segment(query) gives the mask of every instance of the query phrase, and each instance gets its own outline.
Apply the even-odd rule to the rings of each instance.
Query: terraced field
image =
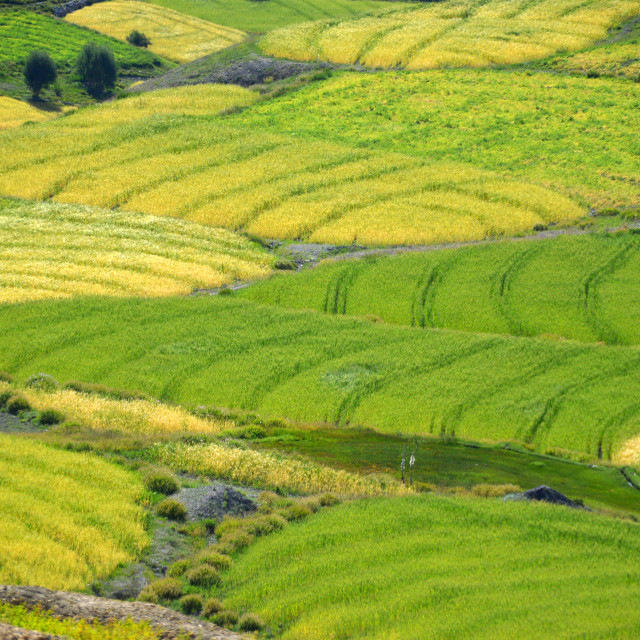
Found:
[[[34,584],[55,589],[81,589],[94,579],[108,575],[121,563],[131,561],[147,546],[147,535],[144,528],[144,513],[138,502],[143,492],[142,482],[133,474],[103,460],[83,454],[56,450],[43,444],[0,433],[0,504],[3,515],[0,525],[0,543],[2,547],[2,563],[0,567],[0,583],[5,584]]]
[[[438,327],[460,330],[528,336],[553,336],[589,342],[600,341],[612,344],[640,344],[640,236],[634,232],[611,235],[566,236],[550,240],[508,242],[457,249],[324,263],[318,268],[291,275],[275,277],[239,292],[242,297],[261,303],[354,316],[372,316],[391,323],[425,328]]]
[[[560,448],[612,459],[640,432],[640,354],[636,348],[590,345],[524,338],[486,336],[441,330],[428,332],[374,324],[370,322],[281,310],[223,297],[146,299],[94,298],[0,306],[0,369],[17,375],[20,381],[37,372],[48,372],[60,381],[83,380],[122,389],[139,389],[161,399],[190,406],[211,405],[252,410],[266,416],[279,416],[310,423],[368,426],[389,433],[448,435],[479,440],[528,442],[538,450]]]
[[[286,25],[326,18],[350,18],[370,12],[388,12],[399,8],[411,6],[410,3],[398,1],[391,4],[386,0],[324,0],[313,2],[308,2],[301,0],[280,0],[276,3],[270,2],[257,2],[253,0],[225,0],[225,2],[202,2],[198,0],[149,0],[155,5],[165,7],[192,16],[215,23],[254,33],[264,33]]]
[[[119,206],[122,210],[177,217],[267,237],[308,239],[321,242],[381,244],[411,244],[473,239],[530,231],[536,225],[570,221],[583,217],[585,210],[566,197],[539,186],[502,178],[489,172],[450,162],[429,162],[405,155],[375,152],[332,143],[262,132],[261,128],[236,125],[233,119],[215,119],[211,115],[256,102],[257,94],[237,87],[212,85],[189,87],[143,94],[78,113],[45,126],[12,131],[0,136],[0,145],[8,150],[0,174],[0,194],[106,207]]]
[[[152,41],[148,48],[155,53],[177,62],[182,63],[197,59],[243,41],[246,37],[245,33],[236,29],[221,26],[165,8],[130,0],[111,0],[86,7],[67,15],[66,21],[101,32],[123,41],[134,29],[142,32]]]
[[[138,295],[155,296],[187,294],[198,288],[211,288],[232,282],[236,279],[256,279],[269,274],[272,259],[255,245],[228,232],[191,223],[173,222],[153,216],[144,216],[49,203],[33,204],[0,199],[0,303],[77,295]]]
[[[339,637],[357,640],[400,637],[412,640],[451,638],[500,640],[569,637],[568,628],[579,628],[583,638],[632,638],[640,632],[637,614],[635,581],[640,577],[633,559],[639,550],[636,525],[612,521],[581,512],[544,505],[524,505],[424,497],[372,500],[347,504],[323,512],[304,523],[259,541],[242,554],[224,579],[223,590],[227,606],[260,614],[282,639],[304,638],[311,640]],[[594,597],[593,585],[598,585],[599,597]],[[608,614],[615,609],[615,622]]]
[[[636,207],[640,206],[640,183],[638,173],[639,142],[634,132],[640,128],[640,84],[615,79],[571,77],[515,71],[454,70],[423,73],[390,72],[373,74],[341,74],[327,81],[258,105],[238,115],[236,121],[268,131],[329,140],[365,148],[383,149],[438,161],[465,162],[473,166],[549,186],[572,195],[591,208]]]
[[[357,62],[366,66],[382,68],[403,67],[414,70],[448,67],[482,67],[500,64],[510,64],[545,58],[557,52],[583,49],[606,35],[608,29],[640,13],[640,3],[636,0],[509,0],[447,0],[422,8],[412,8],[376,16],[367,16],[345,21],[327,20],[295,25],[269,33],[262,42],[262,48],[267,54],[298,60],[321,59],[336,63],[352,64]]]
[[[0,129],[12,128],[20,125],[27,121],[34,122],[42,122],[53,118],[61,113],[54,110],[48,111],[39,109],[27,103],[4,96],[0,96]]]

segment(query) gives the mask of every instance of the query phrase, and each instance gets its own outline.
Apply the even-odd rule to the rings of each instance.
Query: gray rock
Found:
[[[538,501],[562,505],[567,507],[584,509],[585,507],[573,501],[563,494],[545,485],[537,487],[521,493],[515,493],[504,495],[504,501],[520,501],[524,500],[533,501]]]
[[[210,518],[221,520],[225,515],[242,516],[256,511],[257,505],[253,500],[234,488],[221,483],[215,483],[206,486],[182,489],[172,497],[182,503],[187,509],[189,519],[195,521]]]

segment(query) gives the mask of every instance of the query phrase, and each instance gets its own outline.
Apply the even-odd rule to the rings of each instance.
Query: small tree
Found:
[[[89,43],[84,46],[77,60],[77,71],[90,93],[97,95],[103,94],[106,89],[114,87],[117,77],[117,67],[113,53],[106,47],[97,45],[93,43]]]
[[[23,72],[26,83],[32,91],[33,95],[33,99],[39,99],[40,92],[45,87],[55,82],[57,75],[55,64],[47,52],[43,51],[32,51],[26,60]]]
[[[126,38],[129,43],[135,46],[145,48],[149,46],[151,42],[147,36],[142,32],[137,30],[133,30]]]

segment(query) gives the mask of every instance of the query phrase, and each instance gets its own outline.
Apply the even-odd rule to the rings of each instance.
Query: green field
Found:
[[[86,43],[91,42],[106,46],[112,50],[119,68],[120,79],[127,76],[150,77],[170,68],[172,64],[147,51],[58,19],[28,11],[0,11],[0,37],[2,44],[0,51],[0,85],[3,92],[15,97],[25,98],[30,96],[30,90],[25,86],[22,74],[23,63],[32,50],[45,50],[50,54],[57,66],[61,99],[76,103],[82,103],[90,100],[75,74],[75,62],[80,51]],[[43,92],[42,96],[47,99],[56,99],[52,88]]]
[[[222,297],[152,300],[80,299],[68,302],[40,302],[0,307],[0,368],[23,378],[42,370],[62,381],[77,379],[145,391],[158,398],[191,406],[205,404],[254,410],[266,416],[281,416],[306,422],[370,426],[384,432],[444,435],[491,441],[513,440],[530,443],[539,450],[563,448],[613,460],[638,433],[639,417],[640,354],[636,348],[595,346],[535,339],[477,335],[443,330],[423,331],[277,309]]]
[[[267,621],[277,637],[285,640],[339,638],[354,640],[396,638],[416,640],[452,638],[503,640],[538,638],[635,638],[640,632],[637,610],[637,581],[640,577],[635,559],[640,550],[636,525],[551,506],[423,497],[365,500],[336,507],[256,543],[238,558],[222,584],[226,606],[257,613]]]
[[[572,77],[514,71],[452,70],[423,73],[394,72],[373,74],[348,73],[259,105],[239,115],[235,120],[267,130],[325,139],[361,147],[383,149],[443,161],[467,162],[475,166],[551,186],[573,195],[591,207],[637,207],[640,203],[637,160],[640,147],[635,131],[640,128],[640,84],[615,79]]]
[[[279,276],[241,291],[240,296],[260,303],[353,316],[372,316],[389,323],[428,328],[435,327],[490,333],[565,338],[587,342],[601,341],[611,344],[640,344],[640,236],[634,232],[607,235],[563,236],[551,240],[509,241],[465,248],[402,254],[391,257],[371,256],[363,260],[326,261],[318,267],[295,274]]]
[[[216,23],[255,33],[264,33],[275,28],[297,23],[326,18],[350,18],[369,12],[389,11],[410,5],[410,3],[380,0],[315,0],[311,3],[300,0],[259,1],[251,0],[215,0],[206,2],[201,0],[151,0],[153,4]]]

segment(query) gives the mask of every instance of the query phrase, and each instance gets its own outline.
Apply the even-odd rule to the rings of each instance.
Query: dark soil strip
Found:
[[[132,620],[138,622],[147,622],[158,631],[160,638],[171,640],[182,638],[190,638],[202,640],[242,640],[244,636],[221,628],[211,623],[177,613],[161,606],[142,602],[125,602],[69,592],[53,591],[39,587],[0,586],[0,601],[12,605],[22,605],[32,609],[38,605],[62,618],[70,618],[94,621],[105,624],[112,620]],[[43,635],[35,637],[41,637],[47,640],[54,637]],[[18,639],[25,638],[31,640],[31,636],[18,636]],[[5,638],[0,631],[0,638]]]
[[[622,467],[620,470],[623,476],[629,485],[635,489],[640,490],[640,486],[638,486],[637,482],[634,480],[625,467]]]

